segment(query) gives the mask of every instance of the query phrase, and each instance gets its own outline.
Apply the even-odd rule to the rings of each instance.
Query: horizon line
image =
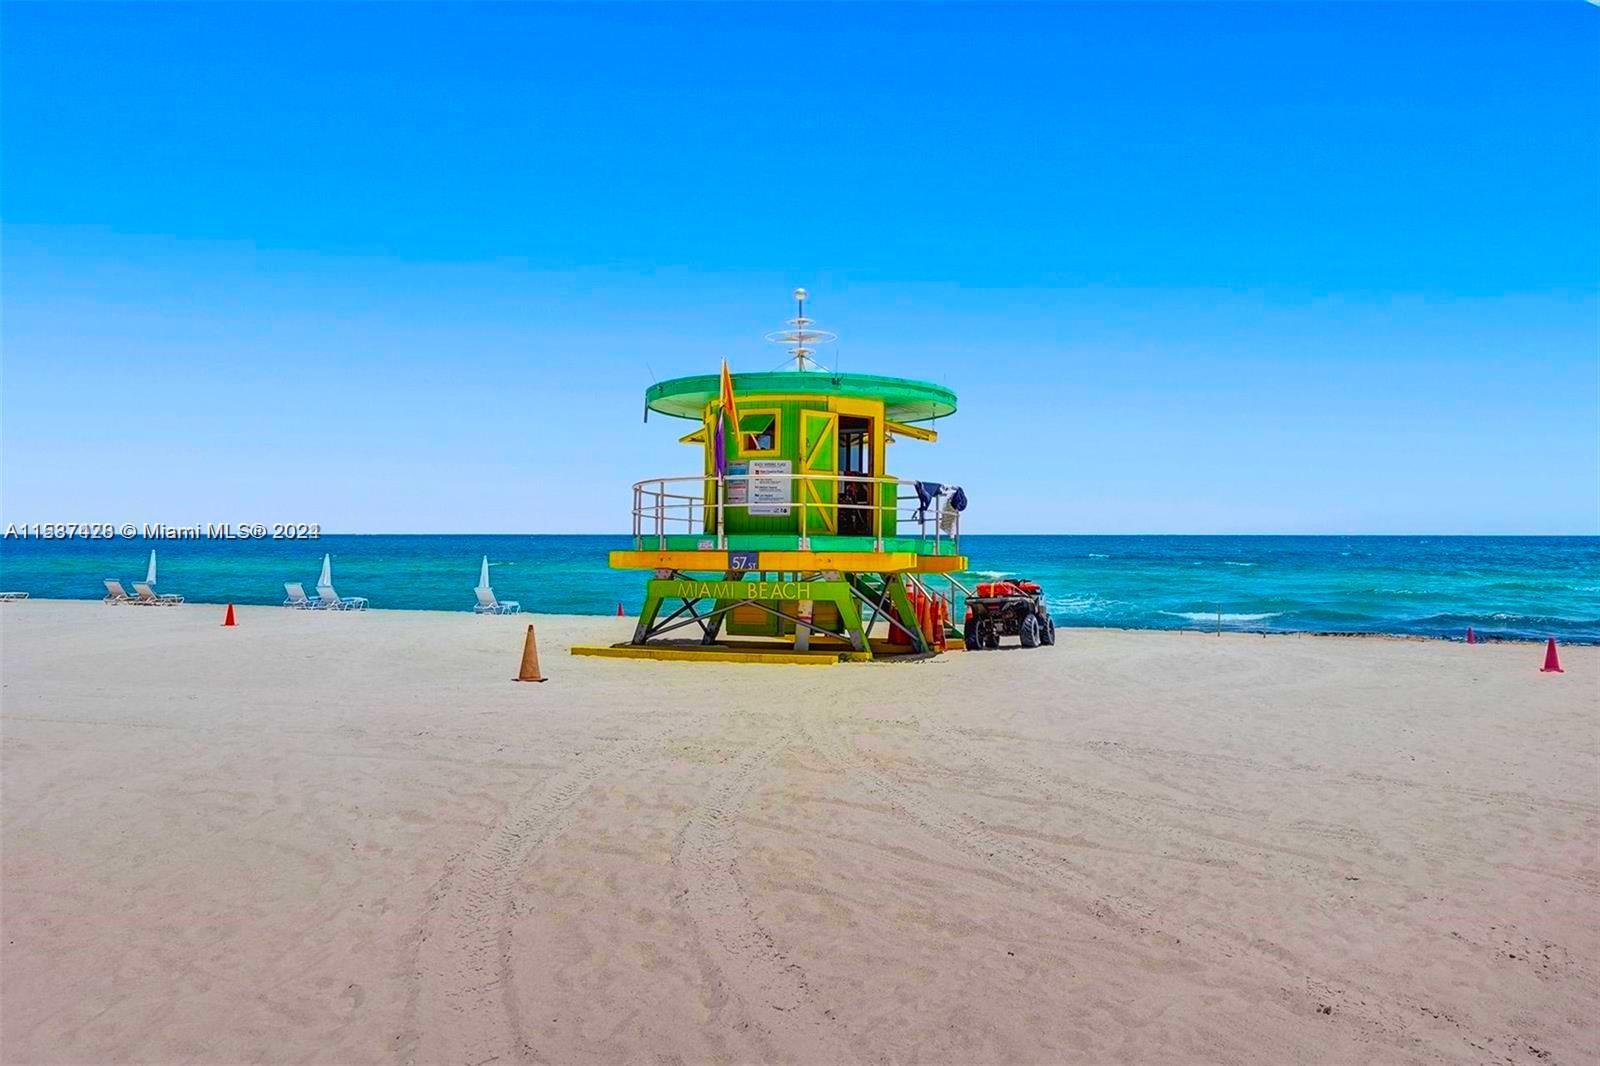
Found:
[[[1366,537],[1447,538],[1539,538],[1600,539],[1600,531],[1572,533],[1503,532],[1303,532],[1251,531],[1215,532],[1020,532],[986,531],[963,534],[964,537],[1329,537],[1356,538]],[[634,535],[628,532],[565,531],[390,531],[324,531],[316,538],[235,538],[118,536],[112,537],[66,537],[10,536],[0,538],[0,543],[145,541],[178,542],[188,541],[237,540],[242,543],[265,540],[280,543],[313,543],[322,537],[347,536],[467,536],[604,537],[632,539]]]

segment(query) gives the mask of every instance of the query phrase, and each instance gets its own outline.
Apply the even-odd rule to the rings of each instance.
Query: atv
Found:
[[[1023,648],[1055,644],[1055,624],[1048,613],[1040,585],[1032,581],[1008,580],[978,583],[975,595],[967,599],[967,612],[963,630],[964,643],[968,650],[998,649],[1001,636],[1017,636]]]

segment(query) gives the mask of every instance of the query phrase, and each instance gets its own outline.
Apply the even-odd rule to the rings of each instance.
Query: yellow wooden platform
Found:
[[[747,645],[639,645],[623,644],[606,646],[576,645],[571,647],[571,654],[585,656],[666,661],[728,662],[753,664],[823,666],[836,664],[847,659],[870,658],[863,653],[830,650],[801,652],[779,646],[763,647]]]
[[[929,556],[906,552],[764,550],[757,552],[757,571],[781,573],[836,571],[842,573],[947,573],[964,571],[967,565],[966,556]],[[620,550],[609,552],[609,566],[614,569],[662,569],[686,572],[726,572],[729,568],[729,551],[665,550]]]
[[[710,647],[688,642],[642,645],[622,644],[599,646],[578,644],[570,649],[572,655],[664,661],[712,661],[788,665],[831,665],[841,662],[862,662],[891,660],[898,658],[928,658],[927,654],[914,652],[907,645],[897,645],[877,636],[869,639],[872,654],[854,651],[847,644],[828,637],[815,637],[811,650],[802,652],[774,641],[728,639]],[[965,644],[958,637],[949,639],[946,651],[963,651]]]

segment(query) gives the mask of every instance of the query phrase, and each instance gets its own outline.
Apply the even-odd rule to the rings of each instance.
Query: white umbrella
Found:
[[[485,554],[482,559],[479,582],[477,587],[481,589],[486,589],[490,588],[489,572],[489,560]]]
[[[153,586],[157,580],[157,570],[156,553],[153,548],[150,553],[148,565],[147,569],[146,582]]]
[[[321,575],[318,582],[318,588],[328,587],[332,587],[331,574],[331,554],[325,554],[322,566]]]

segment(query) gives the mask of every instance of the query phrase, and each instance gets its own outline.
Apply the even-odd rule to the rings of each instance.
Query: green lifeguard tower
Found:
[[[794,365],[779,371],[730,375],[738,426],[723,418],[723,377],[712,374],[665,380],[646,389],[647,410],[697,423],[679,442],[701,450],[700,474],[645,479],[632,485],[633,548],[610,553],[611,568],[652,571],[632,641],[609,647],[574,647],[574,653],[649,658],[711,658],[777,662],[863,660],[886,654],[929,654],[956,637],[946,622],[951,598],[928,579],[960,572],[968,565],[959,545],[962,496],[888,474],[887,452],[894,441],[936,441],[935,421],[955,413],[957,396],[945,387],[925,381],[828,371],[812,360],[818,345],[835,339],[805,315],[806,291],[796,290],[797,315],[767,339],[787,344]]]

